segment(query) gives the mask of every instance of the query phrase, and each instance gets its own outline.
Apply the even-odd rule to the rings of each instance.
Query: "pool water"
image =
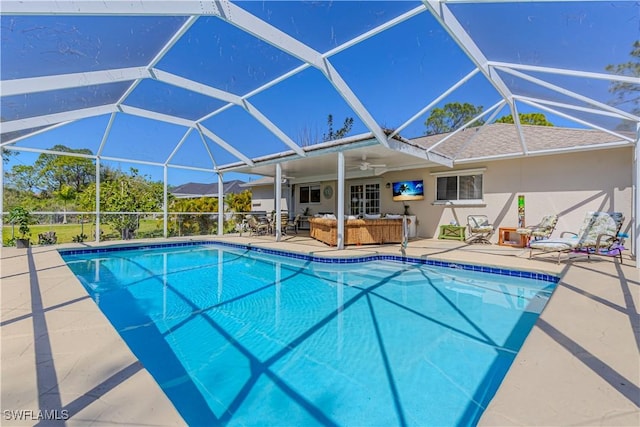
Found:
[[[182,248],[163,248],[68,255],[64,259],[140,361],[162,387],[188,425],[332,425],[355,426],[430,425],[474,425],[490,401],[556,284],[550,282],[394,261],[380,261],[350,264],[327,264],[221,246],[205,245]]]

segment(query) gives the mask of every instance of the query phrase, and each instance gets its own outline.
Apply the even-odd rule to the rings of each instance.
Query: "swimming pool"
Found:
[[[109,251],[61,252],[63,257],[140,361],[154,377],[189,425],[231,424],[236,425],[474,425],[494,394],[555,286],[555,282],[384,259],[349,264],[317,262],[303,256],[296,259],[240,247],[205,245]]]

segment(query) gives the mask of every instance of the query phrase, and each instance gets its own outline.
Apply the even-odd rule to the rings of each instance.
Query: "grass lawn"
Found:
[[[80,235],[82,230],[87,237],[86,241],[91,241],[95,240],[93,235],[95,228],[95,224],[91,223],[85,223],[83,229],[80,224],[56,224],[30,225],[30,238],[31,244],[38,244],[38,234],[50,231],[56,231],[57,243],[72,243],[74,237]],[[147,220],[140,220],[140,227],[136,232],[136,236],[141,238],[152,237],[162,237],[162,223],[152,219]],[[101,240],[115,240],[120,239],[120,233],[114,230],[109,226],[105,224],[100,226],[103,233]],[[2,241],[6,243],[12,236],[12,225],[3,226]],[[20,237],[17,226],[15,229],[15,238]]]

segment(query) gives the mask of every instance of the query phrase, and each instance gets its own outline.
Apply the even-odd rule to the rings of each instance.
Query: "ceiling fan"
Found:
[[[366,155],[362,155],[362,160],[359,165],[352,167],[352,169],[358,169],[362,171],[365,171],[378,168],[385,168],[387,164],[377,164],[369,162],[366,161]]]
[[[364,161],[363,160],[358,167],[361,171],[366,171],[372,169],[378,168],[382,168],[386,167],[386,164],[375,164]]]

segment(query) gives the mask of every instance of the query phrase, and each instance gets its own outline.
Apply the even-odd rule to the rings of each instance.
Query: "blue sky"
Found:
[[[640,38],[639,5],[635,2],[581,2],[552,4],[527,2],[516,4],[453,4],[452,10],[490,60],[602,72],[607,64],[627,62],[633,42]],[[378,123],[389,128],[397,127],[475,67],[430,13],[424,12],[329,59]],[[2,17],[2,79],[145,65],[181,24],[185,18],[149,17]],[[202,16],[158,64],[156,68],[242,95],[302,64],[300,60],[216,18]],[[322,53],[366,31],[421,4],[417,2],[333,2],[309,1],[305,2],[239,2],[240,6]],[[321,137],[326,131],[326,115],[333,114],[336,128],[347,117],[354,117],[353,135],[367,129],[319,70],[310,67],[248,100],[296,142],[306,135]],[[163,163],[187,129],[182,127],[118,113],[103,154],[114,157],[128,157]],[[96,95],[103,104],[119,98],[126,84],[103,86],[2,98],[2,116],[7,120],[93,105]],[[143,81],[124,104],[194,120],[222,106],[223,102],[155,81]],[[205,121],[204,125],[251,157],[273,153],[289,149],[240,107],[233,107]],[[48,148],[56,144],[97,150],[110,117],[102,116],[71,124],[17,143],[21,146]],[[488,108],[501,98],[480,73],[442,102],[467,102]],[[541,74],[537,76],[608,103],[610,97],[607,81],[589,81],[581,77]],[[199,135],[193,131],[173,159],[174,164],[208,168],[212,163]],[[212,175],[171,168],[168,181],[173,185],[191,181],[214,181]],[[525,95],[539,94],[558,102],[566,99],[509,76],[504,80]],[[236,161],[235,157],[209,141],[210,149],[218,165]],[[405,138],[422,135],[427,114],[403,131]],[[134,165],[154,179],[162,179],[162,168]],[[22,153],[9,164],[30,164],[38,154]],[[580,126],[548,113],[547,117],[558,126]],[[125,169],[133,165],[117,162],[113,165]],[[225,180],[245,177],[230,173]],[[522,105],[519,112],[535,111]]]

